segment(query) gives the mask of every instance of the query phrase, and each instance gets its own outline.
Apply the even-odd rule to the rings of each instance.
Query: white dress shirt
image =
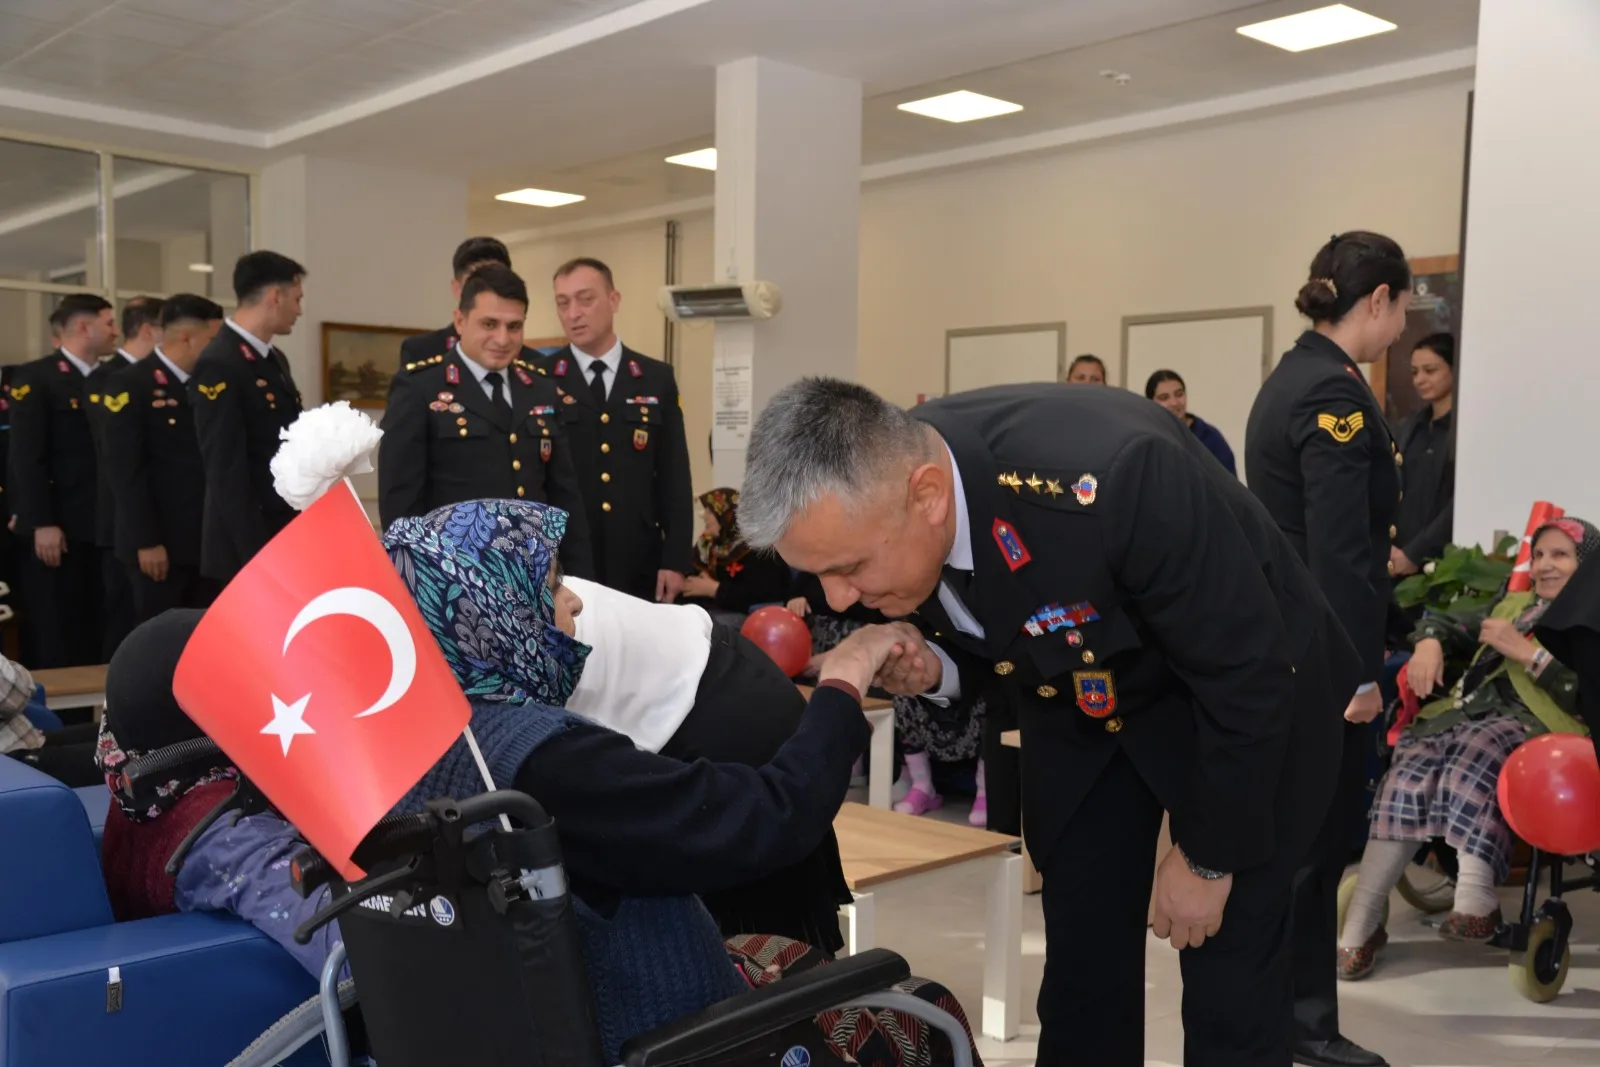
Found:
[[[494,387],[485,380],[491,369],[479,363],[466,354],[458,342],[455,351],[491,402],[495,401]],[[505,399],[509,404],[510,398],[508,374],[509,368],[498,372],[501,376]]]
[[[190,374],[183,371],[172,362],[161,349],[159,345],[154,350],[155,355],[159,358],[162,363],[178,380],[180,384],[186,384]]]
[[[59,350],[62,355],[67,358],[80,373],[85,377],[89,376],[92,373],[93,365],[86,363],[76,355],[64,347],[60,347]]]
[[[121,347],[117,348],[117,354],[130,365],[138,362],[140,358],[134,356]]]
[[[607,398],[616,380],[621,363],[622,344],[619,338],[604,355],[597,357],[587,354],[573,345],[571,350],[582,374],[586,388],[592,379],[592,367],[597,361],[605,366],[603,381]]]
[[[230,318],[225,318],[225,324],[245,339],[256,351],[261,357],[269,357],[271,350],[270,342],[261,340]]]

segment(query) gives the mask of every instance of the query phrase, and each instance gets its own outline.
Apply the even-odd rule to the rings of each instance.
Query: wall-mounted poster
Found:
[[[1384,410],[1391,424],[1396,425],[1420,407],[1421,403],[1411,383],[1410,357],[1413,347],[1423,338],[1433,333],[1448,332],[1457,338],[1459,354],[1462,282],[1459,255],[1448,255],[1412,259],[1413,297],[1408,313],[1406,330],[1384,358],[1374,365],[1372,379],[1375,388],[1382,388]]]
[[[353,407],[380,408],[385,405],[392,373],[397,364],[397,354],[403,339],[428,332],[422,329],[323,322],[322,327],[322,356],[325,402],[348,401]]]

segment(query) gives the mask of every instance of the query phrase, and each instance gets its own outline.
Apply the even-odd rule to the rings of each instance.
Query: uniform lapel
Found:
[[[458,384],[448,386],[445,391],[453,393],[453,402],[461,403],[464,407],[493,425],[501,426],[501,421],[496,415],[485,391],[471,367],[467,365],[457,350],[452,349],[446,361],[447,366],[456,366],[460,380]]]
[[[916,416],[934,426],[947,443],[960,470],[967,507],[974,562],[972,602],[965,605],[984,627],[986,654],[997,659],[1009,647],[1036,606],[1022,573],[1029,563],[1011,561],[1001,542],[1029,552],[1015,524],[1013,490],[1000,485],[999,478],[1009,473],[1000,471],[983,439],[935,410],[918,411]]]

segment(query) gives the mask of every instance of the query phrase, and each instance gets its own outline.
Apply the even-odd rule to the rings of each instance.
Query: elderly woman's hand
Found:
[[[1491,618],[1483,622],[1479,637],[1480,643],[1496,649],[1508,660],[1526,665],[1531,664],[1536,648],[1533,642],[1516,630],[1511,620]]]
[[[824,656],[819,672],[819,682],[834,679],[848,683],[864,696],[886,663],[897,657],[916,656],[913,645],[920,645],[920,634],[914,639],[907,634],[915,634],[915,629],[903,624],[865,626],[855,631]]]
[[[714,598],[718,591],[720,583],[711,577],[701,574],[692,574],[685,577],[681,591],[683,596],[697,598]]]
[[[1427,638],[1418,642],[1406,669],[1409,688],[1420,698],[1424,698],[1443,685],[1445,665],[1442,645],[1437,639]]]
[[[789,600],[785,605],[788,611],[801,618],[805,618],[810,613],[810,607],[808,601],[805,597],[796,597]]]

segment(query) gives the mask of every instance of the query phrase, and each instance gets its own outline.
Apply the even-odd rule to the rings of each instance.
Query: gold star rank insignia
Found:
[[[1365,427],[1364,412],[1357,411],[1347,416],[1340,417],[1327,413],[1317,415],[1318,428],[1324,430],[1339,444],[1349,443]]]
[[[1063,495],[1064,491],[1060,481],[1055,479],[1048,479],[1045,484],[1047,493],[1053,497]]]
[[[1030,475],[1030,478],[1026,480],[1025,484],[1029,487],[1031,491],[1037,494],[1045,483],[1039,479],[1036,473]]]

